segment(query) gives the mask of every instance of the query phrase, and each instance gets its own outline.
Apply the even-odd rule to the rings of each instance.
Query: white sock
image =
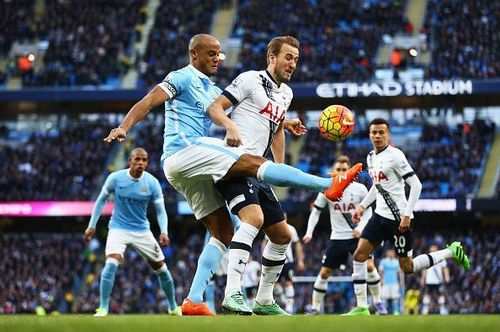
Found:
[[[367,273],[367,284],[374,303],[379,303],[381,302],[380,295],[380,277],[377,269],[376,268],[372,271]]]
[[[439,309],[441,315],[446,315],[448,313],[447,311],[445,297],[442,295],[440,295],[438,299]]]
[[[259,283],[258,290],[255,300],[262,305],[268,305],[272,303],[273,299],[273,291],[274,285],[278,279],[283,267],[285,260],[285,253],[289,244],[281,245],[273,243],[269,240],[264,250],[262,260],[262,265],[261,278]]]
[[[319,312],[321,308],[321,305],[326,295],[328,282],[327,279],[323,279],[320,275],[318,275],[314,284],[312,299],[312,307]]]
[[[294,286],[292,285],[287,285],[285,288],[286,306],[285,310],[289,313],[293,313],[294,311],[294,301],[295,293]]]
[[[420,255],[413,259],[413,273],[426,269],[448,258],[452,258],[453,255],[450,249],[446,248],[438,251]]]
[[[353,260],[353,272],[352,276],[354,288],[354,292],[356,296],[357,302],[357,307],[368,307],[367,300],[367,265],[366,261],[364,262],[360,262]]]
[[[424,295],[422,303],[423,303],[422,312],[423,315],[427,315],[429,312],[430,301],[431,301],[430,297],[427,293],[426,295]]]
[[[253,242],[259,231],[259,229],[247,223],[242,222],[239,228],[234,235],[229,248],[228,257],[227,283],[225,290],[225,296],[227,296],[234,290],[241,290],[241,277],[248,260],[252,247]]]

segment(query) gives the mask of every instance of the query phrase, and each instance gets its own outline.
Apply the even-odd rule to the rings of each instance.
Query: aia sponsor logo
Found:
[[[387,181],[389,180],[382,170],[377,171],[375,170],[369,170],[369,174],[373,182],[378,183],[382,181],[383,180]]]
[[[352,203],[347,204],[345,203],[335,202],[333,206],[333,210],[337,212],[341,212],[343,213],[355,210],[355,205]]]
[[[284,119],[286,111],[284,109],[280,109],[279,106],[275,106],[271,103],[273,102],[268,102],[265,108],[260,111],[259,110],[259,114],[267,114],[270,120],[276,123],[279,123]]]

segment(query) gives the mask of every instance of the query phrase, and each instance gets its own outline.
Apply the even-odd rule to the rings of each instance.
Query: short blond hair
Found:
[[[336,159],[335,163],[348,163],[346,164],[350,167],[351,165],[349,157],[346,156],[346,155],[342,155],[340,156]]]
[[[271,40],[268,44],[267,49],[267,62],[269,65],[269,56],[272,54],[276,56],[278,56],[281,50],[282,45],[287,44],[298,49],[300,48],[300,44],[298,40],[294,37],[290,36],[279,36],[281,37],[276,37]]]

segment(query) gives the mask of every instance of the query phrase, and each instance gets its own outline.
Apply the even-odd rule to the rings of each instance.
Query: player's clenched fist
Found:
[[[105,138],[104,139],[105,142],[109,143],[116,139],[117,140],[122,143],[125,139],[127,133],[126,132],[123,128],[119,127],[111,130],[108,136]]]

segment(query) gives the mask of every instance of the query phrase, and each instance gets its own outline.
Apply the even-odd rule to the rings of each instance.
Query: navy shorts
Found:
[[[284,280],[293,281],[294,273],[294,263],[291,263],[289,262],[284,264],[282,271],[279,277],[279,280],[282,281]]]
[[[216,187],[226,201],[232,213],[236,215],[242,208],[252,204],[260,205],[264,216],[264,220],[263,229],[286,219],[281,206],[272,189],[268,184],[262,183],[254,178],[232,178],[227,180],[223,180],[216,183]]]
[[[330,240],[329,245],[323,257],[322,262],[322,266],[332,269],[340,268],[343,264],[345,267],[349,255],[354,253],[357,247],[358,243],[358,239],[346,239],[344,240]]]
[[[385,218],[375,213],[374,213],[362,232],[361,237],[370,241],[373,245],[377,245],[385,240],[389,240],[394,245],[397,256],[402,257],[412,257],[412,234],[411,230],[404,233],[399,232],[399,222]]]

